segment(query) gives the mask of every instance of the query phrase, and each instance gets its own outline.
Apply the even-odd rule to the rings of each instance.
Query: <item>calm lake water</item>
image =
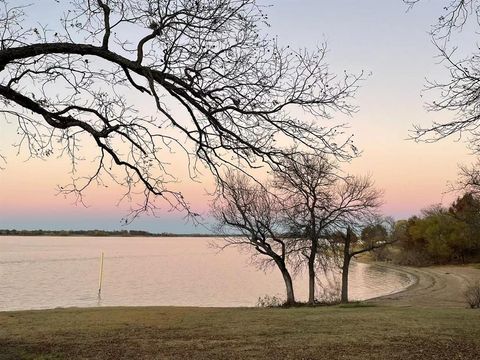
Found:
[[[123,238],[109,237],[103,238],[83,237],[0,237],[0,310],[13,310],[63,307],[172,305],[183,306],[255,306],[259,297],[266,295],[284,297],[283,281],[279,272],[275,270],[264,272],[251,265],[249,254],[231,247],[221,252],[209,245],[221,239],[203,238]],[[356,262],[351,268],[350,279],[350,298],[359,300],[392,293],[409,285],[412,279],[402,273]],[[298,300],[307,299],[307,283],[305,275],[298,275],[295,279]],[[97,297],[100,260],[100,254],[104,252],[104,274],[101,300]]]

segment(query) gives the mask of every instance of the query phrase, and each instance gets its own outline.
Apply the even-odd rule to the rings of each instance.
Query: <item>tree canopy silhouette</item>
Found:
[[[187,201],[174,185],[178,175],[178,163],[170,164],[171,152],[183,152],[190,177],[194,178],[205,167],[220,178],[224,167],[247,168],[263,165],[278,169],[282,158],[292,154],[292,148],[350,157],[355,150],[349,137],[337,140],[343,126],[327,126],[318,122],[318,118],[328,118],[333,110],[349,114],[356,109],[349,102],[362,75],[343,74],[339,77],[331,73],[325,60],[326,47],[322,46],[313,51],[297,50],[280,46],[275,38],[266,34],[267,18],[264,9],[251,0],[72,0],[58,23],[42,23],[30,7],[15,7],[5,0],[0,0],[0,112],[18,122],[19,145],[36,158],[62,154],[70,156],[74,171],[85,155],[84,148],[97,149],[96,168],[85,176],[73,176],[72,183],[59,188],[61,192],[74,195],[81,202],[83,189],[108,177],[125,187],[127,198],[138,185],[143,190],[142,201],[132,212],[132,218],[144,211],[156,211],[155,198],[164,198],[174,207],[193,213]],[[292,115],[298,108],[310,115],[301,119]]]
[[[428,109],[432,111],[451,111],[455,114],[452,120],[445,122],[436,122],[428,127],[416,126],[413,135],[414,139],[431,142],[451,136],[467,136],[471,147],[476,153],[480,153],[480,134],[478,130],[480,123],[480,55],[478,44],[475,45],[475,38],[480,26],[480,0],[449,0],[443,2],[443,12],[438,16],[436,21],[431,27],[430,33],[432,40],[438,51],[439,63],[446,67],[447,73],[445,80],[428,80],[426,89],[437,94],[437,99],[428,105]],[[459,34],[465,38],[471,35],[471,43],[474,47],[473,53],[467,53],[456,44],[456,38]],[[404,0],[411,7],[422,0]]]

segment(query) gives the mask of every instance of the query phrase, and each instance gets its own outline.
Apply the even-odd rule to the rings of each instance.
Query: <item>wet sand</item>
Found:
[[[437,266],[418,268],[390,265],[391,264],[381,264],[378,266],[383,266],[407,273],[415,279],[414,283],[404,290],[400,292],[372,299],[367,302],[381,305],[422,307],[463,308],[467,307],[464,296],[464,292],[468,285],[473,284],[477,281],[480,281],[480,270],[471,266]]]

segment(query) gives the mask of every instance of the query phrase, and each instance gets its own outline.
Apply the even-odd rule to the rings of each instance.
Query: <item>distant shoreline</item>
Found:
[[[123,230],[119,231],[93,230],[18,230],[0,229],[0,236],[46,236],[69,237],[78,237],[82,236],[87,237],[215,237],[228,236],[226,235],[216,234],[190,233],[183,234],[175,233],[169,233],[165,232],[161,233],[152,233],[140,230]],[[234,235],[228,235],[229,236],[236,236]]]

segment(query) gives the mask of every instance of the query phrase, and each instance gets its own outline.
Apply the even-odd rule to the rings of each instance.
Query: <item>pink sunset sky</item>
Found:
[[[365,71],[369,75],[363,83],[354,102],[360,110],[351,117],[334,115],[331,123],[348,122],[357,147],[363,151],[361,157],[344,166],[352,174],[370,174],[378,187],[385,191],[383,212],[398,219],[418,214],[421,209],[435,203],[448,204],[457,194],[448,192],[448,183],[456,181],[459,164],[471,164],[474,160],[467,147],[466,140],[454,138],[431,144],[416,143],[407,139],[414,123],[426,125],[434,121],[443,121],[454,118],[454,113],[430,113],[425,110],[425,101],[434,98],[434,94],[422,93],[426,78],[441,78],[446,75],[427,32],[442,10],[434,1],[425,1],[409,11],[402,1],[367,0],[363,1],[346,0],[331,2],[308,0],[291,0],[265,1],[261,4],[274,3],[268,10],[271,35],[278,35],[279,42],[293,47],[310,48],[327,41],[329,50],[327,58],[333,72],[341,73],[346,69],[351,72]],[[26,151],[17,152],[13,144],[18,142],[15,122],[1,119],[0,153],[8,158],[0,173],[0,228],[35,229],[121,229],[120,220],[125,214],[128,204],[116,205],[122,190],[114,187],[91,187],[86,193],[87,208],[73,205],[73,199],[56,195],[56,186],[67,183],[69,178],[67,160],[52,157],[47,160],[29,159]],[[167,205],[161,218],[145,217],[138,219],[128,227],[156,232],[207,232],[204,226],[197,227],[185,222],[181,213],[170,213]],[[182,191],[194,209],[208,217],[208,191],[212,190],[213,178],[207,172],[194,183],[186,177],[174,187]],[[458,38],[458,42],[466,53],[475,43],[466,30]],[[52,12],[47,13],[48,5],[36,9],[48,23],[57,21]],[[184,174],[184,160],[177,154],[172,154],[170,162],[178,165],[180,174]],[[42,4],[49,2],[54,6],[55,0],[43,0]],[[330,120],[318,119],[325,124],[330,124]],[[90,166],[87,160],[82,166]]]

